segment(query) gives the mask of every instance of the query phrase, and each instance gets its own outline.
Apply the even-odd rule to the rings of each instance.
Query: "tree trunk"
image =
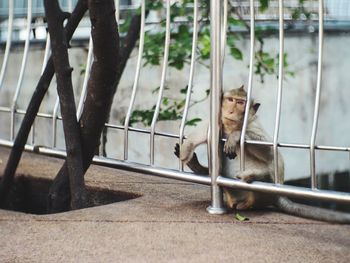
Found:
[[[57,88],[61,109],[67,156],[66,160],[68,170],[71,194],[71,209],[79,209],[86,206],[86,192],[84,180],[84,174],[82,162],[82,152],[80,132],[76,115],[76,109],[71,75],[73,68],[70,67],[68,53],[68,45],[63,28],[63,23],[67,15],[68,14],[62,12],[57,0],[44,0],[45,11],[51,40],[52,57],[54,65],[57,82]]]
[[[115,18],[115,9],[113,0],[98,1],[94,0],[89,0],[88,5],[92,27],[91,31],[94,48],[94,61],[92,65],[90,78],[88,84],[87,96],[85,102],[80,122],[83,154],[83,168],[85,173],[91,163],[95,150],[98,146],[100,141],[100,136],[105,123],[108,118],[113,99],[117,86],[115,82],[118,71],[119,39],[117,24]],[[49,197],[48,208],[50,212],[58,212],[68,210],[70,201],[68,171],[67,160],[60,170],[54,181],[49,193]]]
[[[122,41],[121,46],[119,57],[119,67],[118,74],[116,77],[116,84],[117,86],[119,82],[126,66],[128,60],[132,52],[136,45],[137,40],[139,39],[141,20],[141,15],[134,15],[129,26],[128,32],[124,40]],[[103,133],[101,137],[102,141],[102,153],[99,154],[102,154],[105,158],[107,155],[106,151],[107,137],[107,133],[108,129],[106,126],[103,130]],[[99,148],[95,151],[99,152]],[[149,13],[147,12],[146,16]],[[106,120],[109,121],[109,118]]]
[[[54,74],[54,68],[52,58],[50,58],[32,96],[25,115],[11,150],[9,158],[5,168],[2,181],[0,183],[0,204],[5,201],[7,195],[12,185],[14,176],[25,146],[29,133],[39,109],[39,108],[49,86]],[[69,18],[65,28],[66,39],[69,41],[71,39],[74,32],[85,13],[87,9],[87,0],[79,0],[74,10]]]

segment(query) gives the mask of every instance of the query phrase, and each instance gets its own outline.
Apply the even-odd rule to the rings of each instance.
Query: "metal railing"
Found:
[[[129,127],[130,115],[134,108],[135,97],[138,92],[140,73],[142,69],[142,55],[144,46],[146,5],[146,0],[141,0],[141,28],[137,63],[131,97],[124,125],[117,125],[106,122],[106,128],[123,131],[124,137],[123,159],[108,158],[101,156],[94,156],[94,164],[151,174],[159,176],[207,185],[211,186],[212,199],[211,206],[207,209],[211,213],[225,213],[222,195],[222,186],[247,190],[265,192],[281,195],[344,203],[350,204],[350,193],[321,190],[317,187],[315,167],[315,150],[350,152],[350,147],[344,147],[316,145],[316,136],[318,128],[318,119],[320,107],[320,95],[322,87],[323,34],[324,4],[322,0],[318,1],[319,32],[318,63],[316,94],[313,118],[312,133],[309,144],[301,144],[283,143],[279,141],[280,118],[282,103],[283,80],[284,28],[284,15],[283,0],[279,0],[279,63],[278,74],[279,78],[273,141],[245,141],[245,134],[247,126],[247,115],[245,115],[241,138],[241,168],[244,169],[245,145],[250,144],[268,145],[274,148],[275,172],[278,168],[277,149],[282,147],[303,149],[310,151],[310,172],[312,181],[311,189],[284,185],[276,179],[276,183],[254,182],[250,184],[244,183],[238,180],[227,178],[220,175],[220,158],[218,152],[220,136],[219,118],[220,114],[220,99],[222,91],[222,74],[225,40],[227,14],[223,14],[223,9],[227,13],[226,1],[220,1],[212,0],[210,5],[211,37],[211,70],[210,117],[209,156],[210,178],[206,175],[197,175],[183,171],[183,167],[180,163],[178,170],[157,167],[154,162],[155,144],[155,137],[160,136],[168,138],[174,138],[182,142],[184,138],[184,127],[190,102],[196,63],[196,55],[198,16],[198,1],[194,0],[193,7],[193,19],[192,51],[185,108],[179,131],[175,134],[157,131],[156,126],[166,80],[167,76],[168,56],[170,41],[170,0],[166,0],[166,20],[165,45],[160,86],[156,105],[150,129]],[[24,110],[18,108],[17,103],[23,84],[23,75],[26,68],[26,64],[30,42],[28,34],[23,54],[22,65],[11,107],[0,106],[0,113],[9,114],[10,120],[10,139],[0,138],[0,145],[9,147],[13,145],[16,130],[14,116],[26,114]],[[65,149],[58,149],[56,144],[57,134],[57,120],[61,120],[58,111],[58,98],[51,113],[38,113],[37,118],[52,119],[52,145],[37,146],[33,131],[31,141],[26,145],[25,150],[60,157],[65,157]],[[130,131],[150,135],[149,156],[149,165],[129,161],[128,155],[129,149],[129,135]],[[246,108],[249,109],[253,86],[254,47],[256,42],[254,29],[255,17],[254,0],[250,0],[250,49],[248,95]],[[10,56],[13,6],[13,0],[9,0],[9,9],[8,36],[0,77],[0,92],[3,85],[3,80],[8,70],[8,57]],[[91,39],[90,41],[83,86],[78,105],[77,116],[80,117],[85,99],[87,82],[92,61],[93,48]],[[46,65],[49,49],[50,38],[48,37],[43,65]],[[27,21],[31,20],[30,7],[32,1],[28,0]],[[30,22],[26,26],[30,32]],[[119,17],[119,12],[117,7],[117,20]]]

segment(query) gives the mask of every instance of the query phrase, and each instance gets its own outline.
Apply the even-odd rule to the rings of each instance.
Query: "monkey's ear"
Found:
[[[246,91],[244,89],[244,85],[243,85],[238,89],[241,91]]]
[[[259,103],[255,103],[254,102],[253,107],[255,114],[258,110],[261,104]]]

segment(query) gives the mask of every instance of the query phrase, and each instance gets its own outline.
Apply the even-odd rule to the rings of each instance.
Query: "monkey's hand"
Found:
[[[174,148],[174,153],[176,157],[180,158],[180,148],[179,143],[176,143],[175,147]]]
[[[229,159],[233,159],[237,156],[236,151],[238,141],[239,143],[240,137],[240,131],[237,131],[230,133],[224,145],[224,152]]]
[[[180,147],[178,143],[177,142],[174,148],[174,152],[175,156],[178,156],[176,157],[180,158]],[[187,162],[191,162],[195,163],[199,162],[197,156],[195,152],[193,152],[192,158]]]
[[[194,154],[194,145],[191,143],[184,142],[181,147],[181,150],[178,142],[175,146],[175,150],[174,153],[182,162],[187,163],[193,158]]]
[[[236,177],[237,178],[244,182],[249,183],[250,183],[256,180],[256,177],[252,171],[248,170],[244,171],[243,171],[239,173]]]
[[[237,178],[244,182],[249,183],[251,183],[255,181],[269,182],[269,179],[270,175],[268,170],[256,169],[250,169],[239,172],[235,177]]]

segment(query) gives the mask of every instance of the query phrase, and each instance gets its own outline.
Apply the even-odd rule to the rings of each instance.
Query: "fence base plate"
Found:
[[[227,213],[227,209],[223,207],[217,207],[209,206],[208,208],[207,206],[207,211],[209,214],[218,215],[225,214]]]

